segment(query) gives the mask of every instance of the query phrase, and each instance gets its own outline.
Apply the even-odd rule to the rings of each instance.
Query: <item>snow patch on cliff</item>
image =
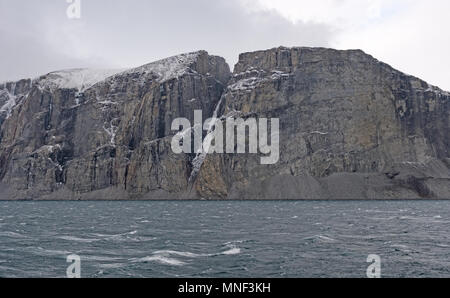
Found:
[[[9,118],[11,116],[13,108],[15,107],[16,103],[16,96],[15,96],[4,90],[1,90],[0,92],[0,96],[5,95],[9,98],[7,99],[6,103],[0,108],[0,113],[5,113],[6,111],[7,116],[5,117]]]
[[[424,91],[427,92],[433,92],[439,95],[450,96],[450,92],[445,91],[435,86],[429,85],[428,84],[428,88]]]
[[[252,77],[248,78],[240,80],[233,84],[228,87],[229,90],[233,91],[237,91],[241,90],[242,91],[251,89],[255,89],[258,85],[266,80],[261,78],[255,77]]]
[[[0,109],[0,113],[6,113],[6,118],[8,118],[11,116],[13,108],[16,106],[16,101],[17,97],[15,94],[15,84],[12,85],[12,90],[10,91],[7,89],[5,83],[4,85],[4,89],[0,91],[0,98],[2,97],[6,97],[6,102],[2,105]]]
[[[47,89],[54,90],[59,88],[62,89],[77,89],[79,93],[84,91],[96,84],[116,74],[124,71],[124,69],[71,69],[69,70],[64,70],[52,72],[37,79],[38,85],[41,89]]]
[[[257,88],[261,84],[265,82],[274,81],[290,77],[291,75],[290,73],[286,73],[282,71],[277,70],[273,70],[270,74],[263,70],[260,70],[252,68],[244,72],[234,75],[234,83],[228,86],[228,90],[233,91],[248,91]]]
[[[172,79],[177,78],[187,73],[195,73],[195,71],[190,68],[197,59],[202,52],[195,52],[182,54],[174,56],[154,62],[129,70],[124,72],[124,74],[139,74],[140,76],[147,77],[150,75],[154,75],[157,76],[157,82],[163,82]]]
[[[117,124],[116,126],[116,122],[120,119],[118,118],[114,118],[109,122],[109,126],[106,126],[107,125],[105,122],[105,126],[103,127],[104,130],[110,138],[110,145],[114,146],[116,145],[115,142],[116,136],[119,128]]]

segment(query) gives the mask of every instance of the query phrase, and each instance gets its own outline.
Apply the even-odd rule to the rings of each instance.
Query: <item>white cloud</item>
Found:
[[[360,48],[378,58],[407,73],[423,79],[446,90],[450,90],[450,35],[448,31],[450,27],[450,19],[448,15],[450,8],[450,0],[431,0],[429,1],[414,1],[402,11],[385,19],[378,23],[341,33],[336,36],[332,45],[337,48]]]
[[[341,49],[361,49],[398,69],[421,78],[444,89],[450,90],[450,35],[447,31],[450,27],[450,19],[448,15],[450,8],[450,0],[394,0],[323,0],[319,1],[299,0],[242,0],[246,8],[251,11],[275,11],[294,23],[301,21],[321,23],[336,29],[335,33],[330,42],[330,46]]]
[[[318,1],[302,0],[242,0],[247,8],[253,10],[275,10],[283,16],[293,22],[303,21],[330,24],[343,28],[356,25],[361,25],[381,17],[383,9],[390,7],[397,6],[399,2],[404,2],[409,0],[392,1],[388,0],[322,0]]]
[[[327,25],[301,22],[294,24],[276,12],[256,11],[251,12],[243,9],[239,0],[169,0],[159,1],[137,0],[108,0],[82,1],[81,20],[69,20],[66,16],[67,3],[63,0],[41,0],[37,1],[21,0],[0,0],[0,39],[5,46],[0,56],[0,81],[38,75],[55,69],[84,67],[86,66],[106,68],[137,66],[176,54],[203,49],[226,58],[231,67],[237,62],[239,53],[287,45],[328,46],[333,33]]]

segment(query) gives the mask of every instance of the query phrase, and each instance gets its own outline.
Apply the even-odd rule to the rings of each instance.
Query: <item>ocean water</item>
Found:
[[[76,254],[81,257],[81,277],[344,277],[366,277],[368,254],[376,254],[381,257],[381,277],[450,277],[450,201],[255,201],[223,202],[213,201],[123,202],[0,202],[0,277],[66,277],[67,255]]]

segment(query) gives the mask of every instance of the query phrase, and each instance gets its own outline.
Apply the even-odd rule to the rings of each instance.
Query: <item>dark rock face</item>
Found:
[[[172,120],[179,117],[193,119],[194,110],[203,110],[205,119],[209,117],[218,102],[230,76],[229,68],[223,58],[211,56],[203,51],[169,58],[111,76],[86,89],[81,83],[105,74],[87,73],[84,69],[50,74],[35,80],[21,101],[1,127],[2,137],[0,148],[0,177],[3,188],[9,189],[7,198],[22,199],[115,199],[138,198],[150,192],[158,192],[163,196],[184,191],[187,187],[191,156],[173,154],[170,147]]]
[[[450,198],[449,114],[450,94],[419,79],[404,74],[360,51],[341,51],[319,48],[277,48],[270,50],[241,54],[232,76],[224,59],[202,51],[173,57],[116,74],[106,72],[92,76],[81,70],[53,73],[33,81],[29,80],[6,84],[0,90],[0,167],[0,199],[155,199],[210,198],[233,199],[383,199]],[[173,154],[170,145],[172,137],[171,124],[173,119],[184,116],[193,122],[193,110],[203,110],[203,119],[210,118],[220,101],[219,116],[280,118],[280,161],[274,165],[261,165],[259,154],[208,154],[194,181],[190,181],[195,156],[190,154]]]
[[[236,155],[210,156],[205,163],[196,187],[202,196],[208,197],[219,193],[232,198],[268,198],[281,199],[312,198],[316,199],[407,198],[450,197],[450,170],[442,161],[449,156],[449,94],[420,80],[397,71],[360,51],[340,51],[318,48],[278,48],[269,50],[242,54],[224,96],[224,115],[238,112],[243,117],[253,116],[280,119],[280,162],[273,166],[261,166],[254,156]],[[395,170],[403,174],[395,177],[389,175]]]

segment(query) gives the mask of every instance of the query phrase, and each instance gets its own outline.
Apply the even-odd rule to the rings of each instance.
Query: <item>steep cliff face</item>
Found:
[[[27,81],[24,88],[12,88],[11,84],[4,87],[6,96],[19,98],[5,115],[1,130],[0,161],[0,175],[3,198],[22,199],[118,199],[137,198],[150,192],[158,192],[165,198],[168,194],[182,192],[187,188],[191,156],[173,154],[170,147],[172,120],[179,117],[193,119],[194,110],[203,110],[205,119],[210,116],[222,94],[230,75],[229,68],[224,59],[202,51],[169,58],[113,75],[115,71],[101,71],[75,70],[52,73],[32,81]]]
[[[329,199],[414,198],[450,198],[449,128],[450,94],[419,79],[404,74],[360,51],[341,51],[319,48],[277,48],[240,55],[232,76],[223,58],[212,56],[203,51],[172,57],[133,69],[120,71],[108,70],[92,72],[83,69],[52,73],[34,80],[26,80],[0,85],[0,199],[151,199],[210,198],[233,199]],[[173,154],[170,145],[173,134],[171,126],[173,118],[184,117],[193,122],[194,110],[203,110],[203,119],[211,117],[216,109],[222,120],[232,116],[280,119],[280,161],[273,165],[261,165],[259,154],[208,154],[200,165],[194,154]],[[199,172],[192,176],[193,168],[198,166]]]
[[[260,165],[258,156],[237,154],[225,155],[213,155],[208,157],[198,178],[196,187],[200,195],[206,197],[217,195],[230,198],[254,198],[283,199],[308,198],[320,199],[347,198],[397,198],[450,197],[450,174],[448,166],[450,130],[449,123],[450,94],[430,85],[419,79],[404,74],[360,51],[341,51],[319,48],[278,48],[269,50],[242,54],[224,96],[223,112],[225,116],[238,114],[242,117],[280,118],[280,161],[275,165]]]

